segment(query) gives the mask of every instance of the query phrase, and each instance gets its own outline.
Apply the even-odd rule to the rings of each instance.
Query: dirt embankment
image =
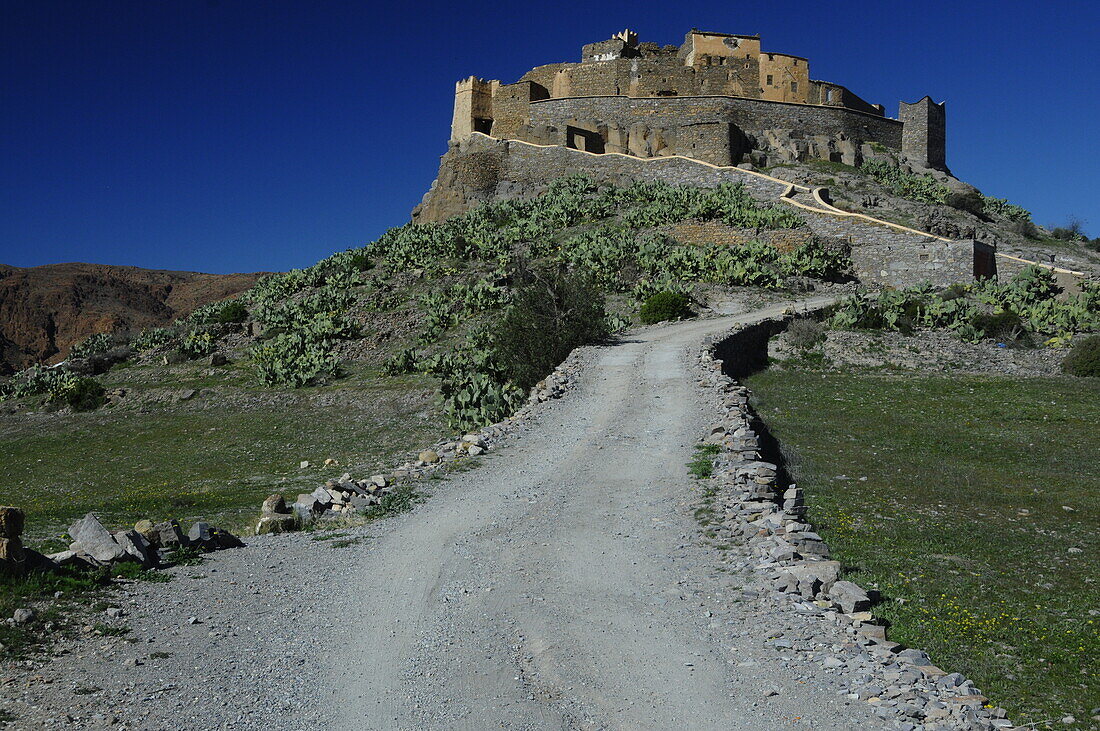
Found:
[[[95,333],[121,329],[139,329],[164,325],[204,304],[234,295],[250,287],[262,274],[258,273],[225,275],[141,269],[136,267],[72,263],[20,268],[0,265],[0,374],[9,373],[37,362],[56,362],[65,356],[72,345]]]

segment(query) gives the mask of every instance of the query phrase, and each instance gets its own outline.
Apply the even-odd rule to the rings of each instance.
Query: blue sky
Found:
[[[1062,223],[1071,215],[1084,219],[1091,236],[1099,234],[1100,148],[1095,129],[1100,115],[1100,43],[1096,38],[1100,5],[1068,2],[849,2],[824,9],[818,2],[570,3],[551,4],[426,2],[381,4],[327,0],[0,0],[0,263],[22,266],[78,261],[215,272],[277,270],[308,265],[334,251],[368,242],[390,226],[403,223],[433,179],[448,136],[454,81],[471,74],[510,82],[534,65],[579,58],[580,46],[631,26],[644,40],[679,44],[689,28],[763,35],[763,48],[809,57],[812,77],[841,83],[896,116],[898,99],[913,101],[927,93],[948,103],[948,163],[958,177],[1031,209],[1040,224]]]

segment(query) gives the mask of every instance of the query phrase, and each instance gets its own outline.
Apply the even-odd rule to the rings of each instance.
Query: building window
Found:
[[[766,84],[772,87],[773,83],[773,76],[769,74],[766,78]]]
[[[834,89],[830,88],[826,90],[826,96],[825,100],[829,103],[833,102],[834,98]]]
[[[796,93],[798,90],[798,85],[796,81],[792,81],[791,83],[790,81],[791,91],[792,93]]]

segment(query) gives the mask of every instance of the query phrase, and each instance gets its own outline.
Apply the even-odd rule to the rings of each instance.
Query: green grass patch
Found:
[[[1094,612],[1100,605],[1095,567],[1100,503],[1100,382],[1066,379],[861,375],[784,370],[763,372],[750,379],[759,413],[782,444],[791,474],[806,491],[810,517],[840,560],[855,570],[854,580],[881,591],[886,600],[874,611],[891,622],[891,639],[927,650],[941,668],[966,674],[1019,724],[1063,717],[1090,718],[1100,696],[1100,637]]]
[[[17,608],[34,608],[38,616],[27,624],[15,625],[0,622],[0,659],[19,659],[46,645],[56,637],[71,631],[70,616],[74,613],[100,613],[110,605],[106,600],[116,577],[146,581],[168,581],[172,578],[170,574],[142,569],[138,563],[123,563],[110,568],[104,567],[90,572],[67,567],[52,573],[35,573],[19,579],[0,578],[0,618],[11,617]],[[54,624],[54,630],[44,630],[45,624]]]
[[[688,463],[689,472],[697,479],[704,479],[712,476],[714,467],[713,457],[719,453],[720,447],[714,444],[700,444],[695,447],[695,452],[694,459]]]
[[[413,376],[365,383],[357,387],[278,395],[284,402],[269,406],[259,399],[234,391],[245,402],[203,410],[177,407],[144,412],[113,410],[49,417],[13,416],[0,419],[0,504],[17,505],[27,512],[28,536],[40,539],[61,534],[74,519],[94,510],[108,527],[124,526],[146,516],[154,520],[202,518],[237,531],[251,524],[265,495],[280,491],[291,498],[346,470],[369,473],[440,437],[431,391],[432,380]],[[329,457],[339,460],[339,468],[300,470],[301,459],[318,464]]]

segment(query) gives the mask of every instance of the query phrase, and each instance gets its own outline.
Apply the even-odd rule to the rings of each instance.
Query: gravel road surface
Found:
[[[218,553],[201,566],[177,568],[170,584],[132,584],[118,602],[130,632],[124,637],[83,640],[63,646],[61,656],[0,681],[19,728],[279,729],[885,729],[865,704],[850,699],[840,677],[774,643],[777,636],[816,649],[838,647],[846,641],[840,628],[776,603],[748,565],[738,568],[735,546],[723,552],[704,544],[691,513],[697,487],[684,467],[715,410],[704,402],[692,366],[704,335],[781,312],[777,306],[742,315],[646,328],[614,346],[586,349],[587,364],[573,391],[541,406],[477,469],[431,483],[430,498],[414,511],[344,532],[343,543],[310,534],[253,538],[245,549]]]

